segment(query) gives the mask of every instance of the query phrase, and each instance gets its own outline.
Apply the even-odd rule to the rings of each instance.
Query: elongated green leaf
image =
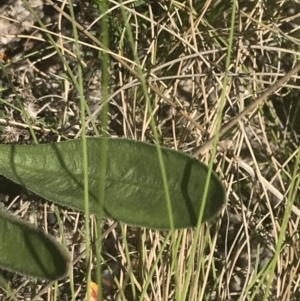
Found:
[[[164,229],[170,228],[167,205],[156,147],[149,144],[126,139],[115,139],[107,138],[108,146],[106,172],[105,185],[105,197],[104,212],[105,216],[133,225],[144,226],[149,228]],[[0,173],[48,200],[83,211],[84,207],[83,166],[82,141],[78,139],[65,142],[51,144],[26,146],[12,145],[0,145]],[[168,149],[162,148],[163,159],[170,193],[175,228],[191,227],[197,224],[199,210],[203,201],[204,186],[207,176],[207,167],[195,159],[183,153]],[[100,174],[99,169],[100,145],[106,138],[88,138],[87,142],[88,152],[89,199],[91,212],[97,212]],[[219,211],[225,200],[224,188],[214,172],[211,176],[207,201],[204,214],[204,222],[212,217]]]
[[[67,251],[58,243],[52,238],[44,232],[14,217],[10,214],[4,208],[0,206],[0,267],[23,274],[51,280],[57,279],[63,277],[67,272],[70,263],[70,259]]]

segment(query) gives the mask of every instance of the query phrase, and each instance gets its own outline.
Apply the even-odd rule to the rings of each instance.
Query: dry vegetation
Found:
[[[196,236],[194,229],[178,231],[174,240],[168,238],[167,233],[129,227],[108,221],[103,221],[103,293],[106,300],[204,300],[284,300],[300,300],[298,212],[299,193],[293,198],[294,202],[286,230],[282,227],[292,175],[297,157],[299,150],[300,117],[299,98],[299,77],[295,75],[290,78],[231,128],[221,139],[222,147],[218,147],[213,166],[226,187],[228,198],[227,206],[217,219],[202,228],[195,251],[191,248]],[[148,88],[161,145],[191,153],[216,134],[218,114],[222,109],[221,129],[230,119],[235,118],[258,97],[295,66],[299,58],[299,1],[239,1],[235,17],[233,41],[229,67],[226,71],[226,60],[230,36],[232,3],[228,1],[162,1],[143,0],[124,2],[134,40],[134,47],[147,81],[152,84]],[[97,135],[105,130],[111,135],[153,142],[149,113],[140,83],[135,74],[137,69],[118,1],[109,0],[109,33],[111,54],[109,96],[109,124],[107,129],[102,129],[99,114],[103,104],[101,100],[101,22],[97,2],[72,0],[78,30],[81,58],[76,56],[71,13],[69,1],[13,0],[0,3],[0,48],[2,60],[0,67],[0,143],[33,143],[33,131],[40,143],[78,138],[81,134],[79,91],[70,74],[79,81],[78,64],[83,68],[84,95],[88,106],[86,115],[87,135]],[[55,284],[37,281],[5,271],[3,275],[10,283],[18,300],[79,300],[85,299],[87,269],[91,269],[94,280],[95,253],[90,267],[86,266],[84,258],[84,220],[81,214],[62,208],[57,208],[63,227],[62,232],[54,214],[55,207],[0,177],[1,202],[16,214],[35,223],[60,239],[64,237],[74,259],[73,274]],[[284,237],[274,274],[265,269],[274,257],[279,235],[283,231]],[[211,156],[211,147],[202,147],[199,160],[208,163]],[[172,244],[176,244],[178,263],[174,274]],[[0,290],[0,300],[9,300],[5,292]],[[228,82],[224,84],[227,70]],[[225,103],[222,108],[223,95]]]

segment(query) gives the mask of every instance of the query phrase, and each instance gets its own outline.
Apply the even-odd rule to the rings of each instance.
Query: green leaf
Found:
[[[87,138],[89,190],[90,211],[97,214],[100,172],[100,145],[106,139],[107,145],[107,162],[105,184],[105,194],[104,213],[107,217],[133,225],[159,229],[170,229],[167,204],[157,152],[155,145],[126,139],[99,138]],[[83,161],[82,140],[69,140],[71,141],[50,144],[25,146],[19,145],[0,145],[0,173],[46,199],[62,205],[84,211]],[[208,167],[197,160],[183,153],[162,147],[162,154],[168,183],[175,229],[196,226],[202,202]],[[218,213],[225,201],[225,194],[224,189],[216,174],[212,172],[204,213],[203,220],[207,221]]]
[[[67,251],[49,235],[33,226],[12,216],[7,210],[0,206],[0,266],[5,269],[14,271],[23,274],[40,278],[51,280],[59,279],[67,273],[70,262],[70,259]]]

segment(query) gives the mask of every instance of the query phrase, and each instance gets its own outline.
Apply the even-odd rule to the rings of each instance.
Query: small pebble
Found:
[[[55,213],[53,212],[51,212],[47,214],[47,220],[48,226],[54,226],[57,222],[57,218]]]

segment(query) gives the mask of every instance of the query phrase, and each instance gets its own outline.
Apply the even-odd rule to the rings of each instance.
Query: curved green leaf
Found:
[[[105,195],[104,212],[105,216],[130,224],[151,228],[162,229],[170,229],[167,204],[157,152],[155,145],[124,139],[117,139],[107,138],[107,162],[105,184]],[[84,207],[83,166],[82,140],[71,140],[65,142],[49,144],[24,146],[20,145],[0,145],[0,173],[10,179],[19,183],[28,189],[43,197],[56,203],[83,211]],[[170,195],[175,228],[191,227],[197,225],[198,215],[203,199],[204,187],[207,176],[207,167],[195,159],[183,153],[162,147],[162,153]],[[90,208],[91,212],[97,213],[99,186],[100,168],[99,164],[100,152],[100,145],[106,138],[87,138],[88,158],[89,194]],[[225,200],[224,188],[215,173],[211,174],[209,189],[203,218],[204,222],[213,217],[220,210]]]
[[[43,231],[38,229],[35,227],[16,218],[7,212],[7,210],[0,206],[0,267],[8,270],[35,277],[51,280],[59,279],[67,273],[70,262],[70,259],[67,251],[57,242]]]

